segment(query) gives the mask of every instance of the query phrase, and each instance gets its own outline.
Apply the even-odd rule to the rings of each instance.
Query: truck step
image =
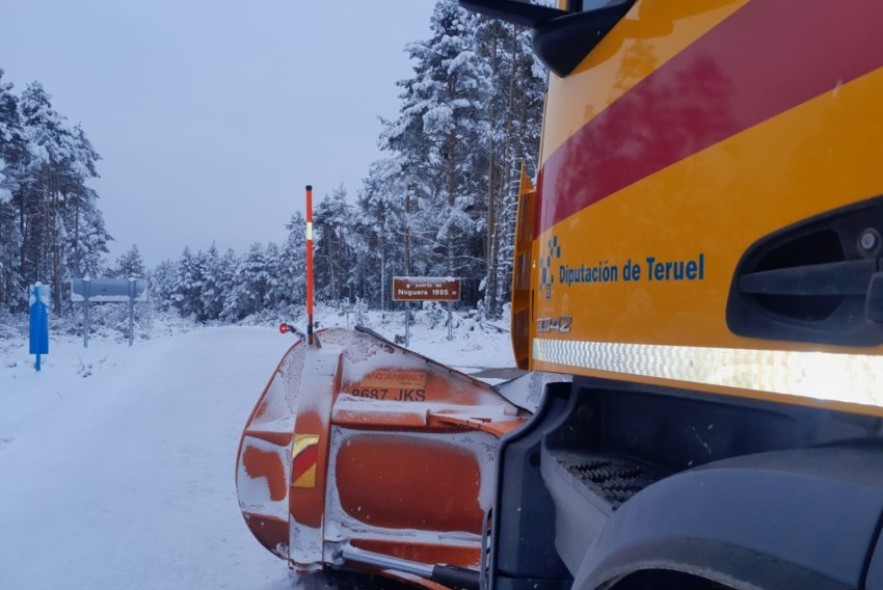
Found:
[[[550,454],[556,458],[564,469],[592,492],[606,501],[613,512],[639,491],[661,478],[663,474],[644,464],[620,456],[588,455],[559,450]]]

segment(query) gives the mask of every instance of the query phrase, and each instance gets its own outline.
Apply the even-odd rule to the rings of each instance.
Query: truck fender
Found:
[[[857,443],[755,454],[723,460],[668,477],[640,491],[613,514],[579,566],[574,579],[574,590],[615,589],[617,582],[641,570],[672,570],[712,580],[732,588],[776,588],[827,589],[864,588],[870,570],[872,576],[883,573],[883,550],[873,554],[879,536],[883,511],[883,447],[879,444]]]

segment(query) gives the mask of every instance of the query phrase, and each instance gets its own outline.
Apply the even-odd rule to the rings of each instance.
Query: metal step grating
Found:
[[[653,473],[644,466],[630,460],[618,457],[590,457],[574,455],[563,455],[556,454],[556,458],[569,473],[594,493],[608,502],[614,511],[636,493],[659,479],[659,474]]]

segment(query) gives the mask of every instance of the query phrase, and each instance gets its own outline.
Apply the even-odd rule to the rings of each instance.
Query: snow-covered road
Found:
[[[282,590],[294,587],[285,563],[264,550],[247,530],[239,511],[234,482],[234,462],[242,426],[279,360],[294,340],[270,328],[242,327],[203,328],[184,333],[160,324],[152,338],[139,340],[133,347],[107,337],[91,339],[88,348],[75,336],[53,336],[41,373],[36,373],[25,342],[0,341],[0,590]],[[475,322],[463,322],[453,343],[445,339],[446,330],[414,326],[413,348],[447,364],[467,363],[479,367],[512,367],[508,335],[482,331]],[[391,337],[399,327],[395,322],[380,329]]]
[[[268,328],[226,327],[139,342],[131,349],[121,343],[95,342],[86,350],[74,339],[54,343],[41,374],[35,374],[23,349],[0,351],[0,505],[0,588],[7,590],[238,589],[277,590],[293,586],[284,563],[266,552],[248,533],[238,508],[233,476],[235,455],[240,431],[261,390],[291,340]]]

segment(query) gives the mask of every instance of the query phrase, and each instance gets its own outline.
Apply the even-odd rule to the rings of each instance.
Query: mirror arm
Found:
[[[460,5],[464,8],[484,15],[493,18],[534,29],[554,18],[569,14],[567,11],[513,0],[460,0]]]

